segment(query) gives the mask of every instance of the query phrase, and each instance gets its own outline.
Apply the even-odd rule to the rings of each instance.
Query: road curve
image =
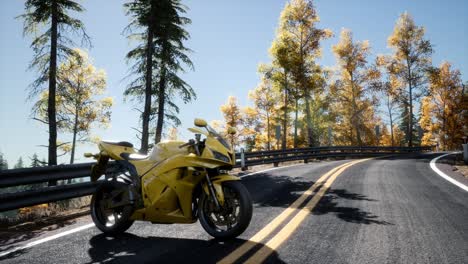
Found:
[[[284,168],[246,177],[242,180],[251,193],[255,203],[254,215],[250,226],[242,236],[235,240],[227,242],[216,241],[206,234],[198,223],[190,225],[156,225],[140,222],[135,223],[127,234],[118,239],[107,238],[93,227],[28,248],[0,258],[1,263],[97,263],[102,262],[125,263],[180,263],[184,262],[205,263],[217,263],[247,242],[288,208],[293,211],[278,228],[274,229],[262,241],[255,243],[251,249],[237,258],[236,262],[245,262],[253,259],[256,253],[270,245],[269,241],[279,237],[283,229],[288,230],[301,211],[308,210],[297,226],[264,260],[268,263],[466,263],[468,259],[468,193],[440,177],[430,168],[429,161],[437,155],[426,154],[422,155],[376,159],[361,162],[345,168],[339,173],[329,178],[330,187],[322,192],[323,197],[309,209],[289,208],[292,204],[326,173],[350,161],[319,162]],[[307,196],[307,204],[320,194],[321,189]]]

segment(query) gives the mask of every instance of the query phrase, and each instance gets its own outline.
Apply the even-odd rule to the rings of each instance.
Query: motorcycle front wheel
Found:
[[[215,238],[224,239],[234,238],[243,233],[248,226],[252,217],[252,201],[248,191],[240,181],[228,181],[222,183],[224,195],[224,205],[218,210],[215,205],[212,197],[203,192],[200,198],[198,208],[198,213],[200,222],[205,231]]]
[[[106,234],[113,236],[123,233],[132,225],[134,221],[129,219],[133,212],[133,206],[129,205],[124,205],[119,207],[113,208],[110,207],[111,204],[118,204],[123,199],[122,190],[127,187],[124,183],[108,181],[110,182],[104,182],[99,186],[94,194],[93,194],[90,206],[92,219],[98,229],[99,229]]]

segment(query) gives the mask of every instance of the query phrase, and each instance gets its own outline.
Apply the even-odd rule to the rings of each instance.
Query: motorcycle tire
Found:
[[[236,225],[231,228],[226,230],[222,230],[217,227],[206,208],[213,204],[210,197],[203,191],[199,201],[198,212],[199,219],[202,226],[206,232],[215,238],[223,240],[237,237],[246,230],[251,220],[253,211],[252,200],[248,191],[240,181],[228,181],[222,183],[224,192],[226,197],[226,193],[230,191],[234,193],[238,196],[239,204],[239,208]],[[226,205],[226,199],[225,200],[225,207]]]
[[[125,205],[121,207],[115,209],[107,209],[113,211],[111,217],[107,216],[104,211],[102,199],[108,194],[115,190],[122,188],[127,188],[127,185],[124,183],[111,181],[101,183],[93,195],[91,201],[90,208],[93,221],[98,229],[104,233],[111,236],[115,236],[120,234],[124,232],[129,228],[130,228],[134,221],[130,219],[130,218],[133,213],[133,205]],[[109,218],[113,218],[114,222],[112,225],[108,223]]]

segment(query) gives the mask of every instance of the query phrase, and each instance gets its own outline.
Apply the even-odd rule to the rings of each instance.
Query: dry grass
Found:
[[[467,179],[468,177],[468,165],[458,165],[454,166],[458,172],[459,172],[465,176]]]
[[[0,228],[6,228],[20,224],[26,224],[32,221],[34,222],[41,221],[44,219],[52,217],[57,217],[69,215],[81,211],[88,210],[89,204],[91,200],[91,196],[82,197],[56,202],[47,204],[43,204],[19,209],[14,216],[0,216]]]

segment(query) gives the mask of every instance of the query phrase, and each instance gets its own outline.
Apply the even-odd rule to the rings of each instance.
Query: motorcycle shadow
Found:
[[[142,237],[129,233],[125,233],[117,237],[109,237],[102,233],[91,238],[88,253],[91,259],[90,263],[101,263],[105,262],[116,263],[185,263],[189,262],[194,263],[215,263],[228,255],[238,247],[247,241],[243,239],[234,239],[226,241],[222,241],[214,239],[208,240],[181,238],[159,237]],[[277,251],[273,251],[265,263],[286,263],[278,257]],[[237,263],[242,263],[258,249],[265,245],[257,242],[253,251],[239,259]]]

